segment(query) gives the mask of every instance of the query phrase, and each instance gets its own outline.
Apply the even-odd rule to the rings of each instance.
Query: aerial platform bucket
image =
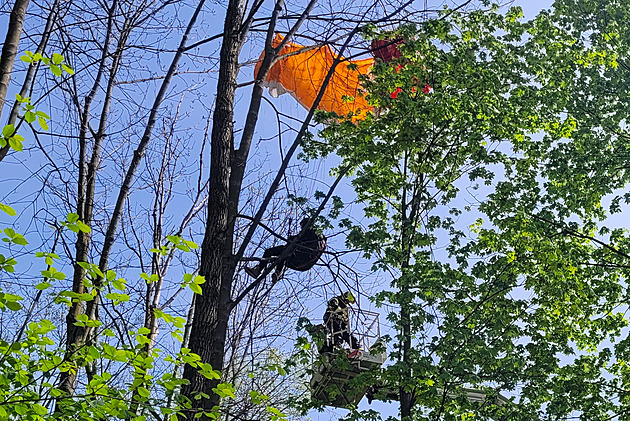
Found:
[[[367,387],[357,387],[350,382],[360,373],[383,365],[387,357],[383,346],[379,344],[380,334],[379,313],[364,311],[359,309],[349,308],[349,323],[346,330],[349,335],[355,337],[358,341],[360,350],[351,350],[349,344],[333,353],[323,353],[314,365],[312,378],[310,382],[311,394],[313,398],[324,403],[329,406],[340,407],[356,406],[367,392]],[[349,361],[338,362],[339,353],[344,354]],[[345,333],[341,332],[328,332],[330,341],[335,334]]]

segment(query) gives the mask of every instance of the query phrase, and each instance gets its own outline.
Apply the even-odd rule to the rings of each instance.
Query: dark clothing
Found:
[[[359,349],[359,343],[356,337],[350,334],[349,325],[348,301],[344,297],[340,296],[329,300],[327,309],[323,317],[327,335],[326,341],[320,352],[332,352],[335,347],[339,347],[344,343],[348,343],[352,349]]]
[[[286,266],[291,269],[298,271],[306,271],[312,268],[322,255],[326,247],[326,240],[324,236],[317,234],[313,229],[307,229],[297,243],[296,247],[292,254],[286,259]],[[289,236],[289,242],[291,242],[296,236]]]
[[[328,301],[328,305],[325,313],[323,318],[326,325],[329,320],[333,319],[338,320],[346,324],[349,322],[348,303],[347,299],[341,296],[332,298]]]
[[[268,258],[277,256],[281,255],[284,250],[285,250],[286,246],[277,246],[265,250],[263,254],[263,258]]]
[[[277,264],[277,271],[282,271],[285,265],[289,268],[298,271],[306,271],[312,268],[322,255],[326,247],[326,240],[324,236],[317,234],[313,229],[307,229],[297,243],[293,253],[287,257],[284,261]],[[267,249],[263,254],[263,258],[268,259],[268,258],[280,256],[288,246],[288,244],[283,246],[278,246]],[[259,266],[263,271],[270,262],[267,261],[262,261]],[[290,236],[288,240],[289,244],[298,236]]]
[[[325,324],[327,335],[326,340],[323,347],[319,351],[320,353],[331,352],[336,348],[340,347],[342,344],[346,343],[350,345],[352,349],[359,349],[359,343],[357,338],[353,335],[351,335],[348,329],[348,324],[332,318]]]

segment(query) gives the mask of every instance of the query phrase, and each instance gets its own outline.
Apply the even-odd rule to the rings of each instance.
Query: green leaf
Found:
[[[197,294],[202,295],[202,289],[198,284],[192,283],[188,285],[192,291]]]
[[[79,218],[78,214],[74,213],[69,213],[67,216],[67,222],[72,223],[78,222]]]
[[[18,303],[13,301],[9,301],[7,302],[6,303],[6,307],[13,311],[17,311],[21,309],[23,307]]]
[[[271,413],[279,417],[286,417],[286,415],[276,408],[271,406],[267,406],[266,410]]]
[[[211,389],[220,396],[223,397],[235,398],[234,389],[234,388],[231,384],[227,383],[221,383],[216,386],[218,387]]]
[[[62,69],[66,71],[69,75],[74,75],[75,72],[74,71],[72,67],[65,64],[62,64]]]
[[[183,241],[189,248],[194,249],[198,249],[198,245],[195,242],[187,240],[183,240]]]
[[[123,278],[119,278],[119,279],[113,281],[112,284],[113,287],[118,290],[123,291],[126,289],[125,282],[126,282]]]
[[[105,298],[112,300],[115,304],[120,304],[120,303],[129,301],[130,297],[126,294],[114,293],[109,293],[107,294],[106,294]]]
[[[48,131],[49,129],[49,127],[47,123],[45,118],[39,116],[38,121],[39,124],[43,130]]]
[[[61,54],[55,53],[52,56],[52,62],[55,64],[59,64],[63,62],[64,61],[64,57]]]
[[[7,138],[11,137],[14,133],[15,132],[15,128],[13,124],[9,124],[3,127],[2,133],[3,137]]]
[[[60,76],[62,75],[62,71],[61,68],[56,65],[52,64],[51,66],[50,64],[50,69],[55,76]]]
[[[9,145],[10,147],[18,152],[23,150],[23,146],[22,142],[18,141],[20,140],[15,138],[17,137],[11,137],[8,139]]]
[[[36,114],[31,111],[27,111],[24,117],[25,119],[29,124],[34,122],[36,119]]]
[[[24,246],[28,244],[27,240],[20,234],[16,233],[14,233],[12,237],[12,242],[15,244]]]
[[[1,203],[0,204],[0,210],[11,216],[15,216],[16,214],[15,210],[11,207],[9,205],[5,205]]]
[[[56,366],[53,361],[49,360],[43,360],[41,361],[40,362],[40,367],[42,372],[47,372],[53,370]]]
[[[97,348],[92,345],[91,344],[88,348],[88,352],[95,360],[101,357],[100,353]]]
[[[89,226],[84,223],[80,221],[77,221],[76,224],[80,231],[85,233],[89,233],[91,230]]]
[[[62,272],[55,272],[52,276],[53,279],[58,280],[62,280],[66,279],[66,275]]]

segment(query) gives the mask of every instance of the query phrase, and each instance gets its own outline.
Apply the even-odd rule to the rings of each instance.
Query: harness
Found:
[[[309,229],[299,241],[295,250],[286,260],[286,266],[291,269],[298,271],[306,271],[312,268],[317,262],[322,255],[327,245],[325,236],[321,234],[317,234],[313,231]]]

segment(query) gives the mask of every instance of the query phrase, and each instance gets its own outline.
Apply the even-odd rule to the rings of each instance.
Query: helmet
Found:
[[[357,301],[352,293],[353,292],[348,291],[343,294],[343,297],[351,304],[353,304]]]

